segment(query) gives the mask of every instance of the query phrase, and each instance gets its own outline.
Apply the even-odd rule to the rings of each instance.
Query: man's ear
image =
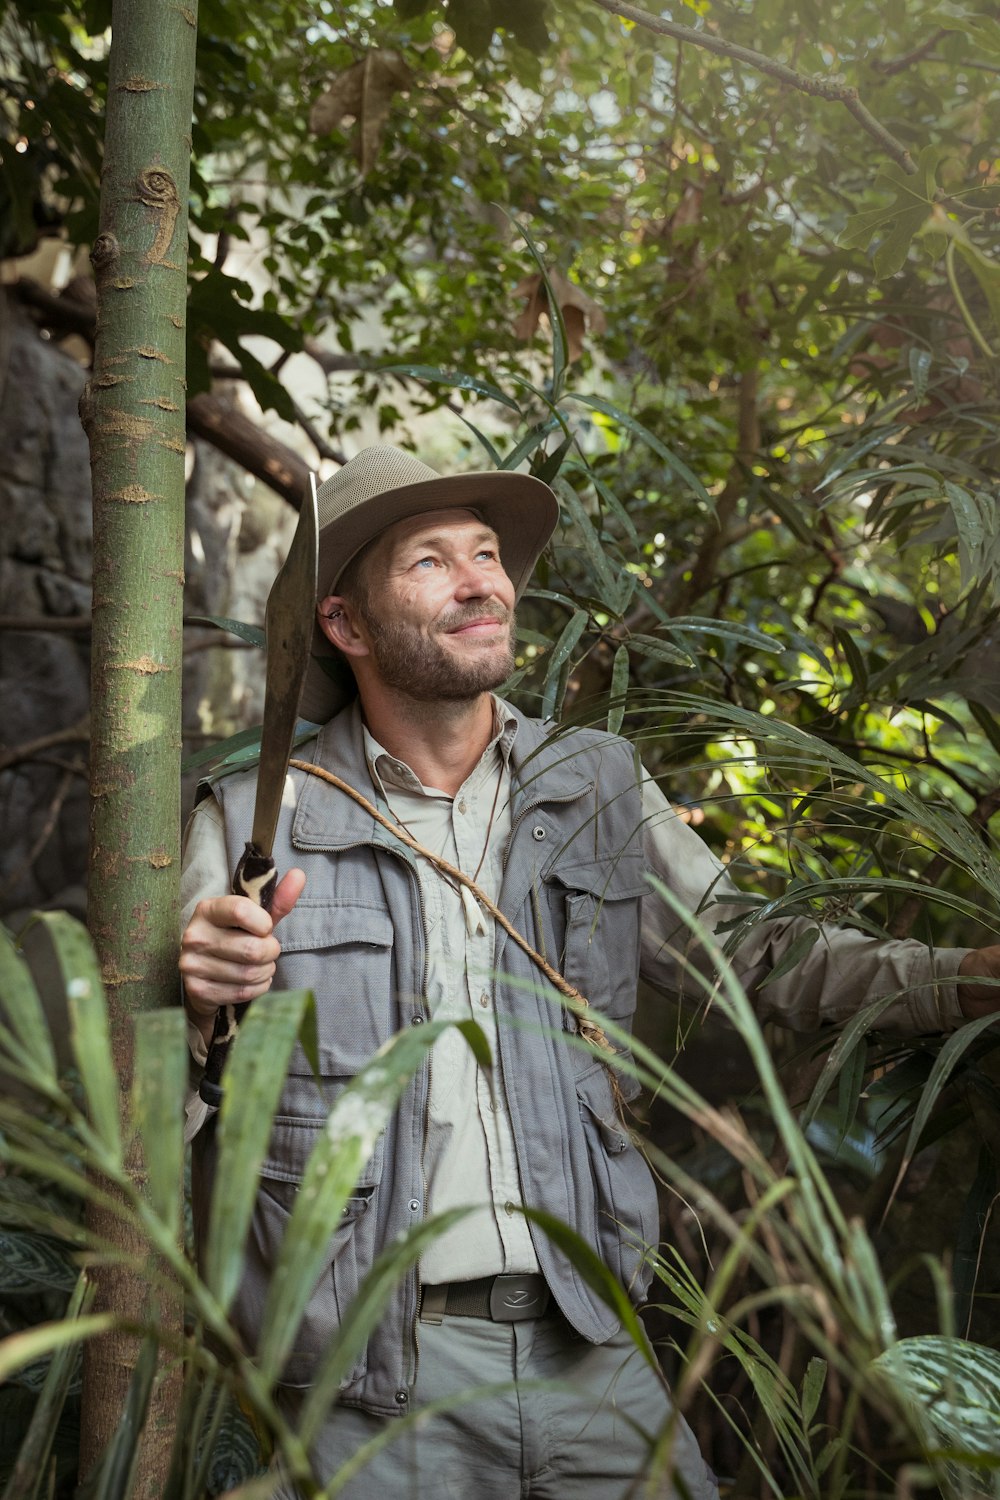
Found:
[[[341,596],[328,595],[317,604],[317,621],[322,632],[333,645],[347,656],[361,657],[369,654],[367,638],[359,628],[359,623],[349,602]]]

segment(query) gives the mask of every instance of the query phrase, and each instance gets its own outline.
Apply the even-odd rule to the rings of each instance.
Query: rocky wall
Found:
[[[49,906],[84,915],[88,814],[86,773],[91,555],[91,504],[89,452],[76,407],[87,373],[78,360],[44,337],[17,304],[0,292],[0,699],[0,914],[15,928],[30,909]],[[290,507],[205,443],[189,447],[185,617],[209,614],[262,622],[268,587],[287,547],[296,520]],[[186,753],[259,719],[263,689],[262,654],[210,629],[192,625],[185,630],[184,728]]]

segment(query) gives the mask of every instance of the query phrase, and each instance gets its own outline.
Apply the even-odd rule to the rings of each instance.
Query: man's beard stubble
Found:
[[[424,637],[404,625],[372,615],[365,620],[371,639],[372,653],[382,681],[418,701],[469,701],[500,686],[512,674],[515,664],[513,648],[515,615],[492,603],[453,612],[442,620],[430,638]],[[477,619],[499,615],[508,632],[507,649],[495,648],[478,658],[462,661],[451,655],[438,643],[436,637]]]

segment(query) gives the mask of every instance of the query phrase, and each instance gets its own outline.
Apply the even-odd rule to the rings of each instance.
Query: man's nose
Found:
[[[489,597],[495,590],[495,578],[492,571],[472,558],[461,562],[455,581],[455,596],[461,600],[479,597]]]

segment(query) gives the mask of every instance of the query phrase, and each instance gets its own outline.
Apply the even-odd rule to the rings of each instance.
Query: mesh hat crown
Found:
[[[534,477],[502,471],[443,476],[411,454],[386,444],[363,449],[319,487],[317,497],[319,533],[318,587],[320,600],[333,592],[349,563],[396,522],[422,513],[454,508],[475,510],[498,535],[501,560],[519,599],[558,519],[558,503],[550,487]],[[345,706],[355,694],[354,678],[347,663],[316,625],[300,702],[300,715],[314,723],[323,723]]]

